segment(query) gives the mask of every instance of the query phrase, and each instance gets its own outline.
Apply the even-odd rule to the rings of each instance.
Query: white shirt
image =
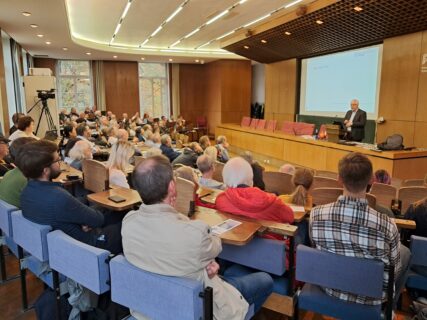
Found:
[[[109,183],[110,185],[114,185],[129,189],[130,187],[127,181],[126,176],[122,171],[114,168],[110,168],[109,171]]]
[[[24,131],[18,130],[16,130],[13,134],[9,136],[10,143],[19,138],[26,137],[34,138],[35,139],[39,140],[40,138],[36,136],[32,133],[28,134]]]
[[[356,114],[358,110],[354,111],[353,111],[351,116],[349,120],[349,122],[350,122],[352,123]],[[351,131],[351,126],[349,126],[348,128],[347,126],[347,131],[351,132],[349,131]]]

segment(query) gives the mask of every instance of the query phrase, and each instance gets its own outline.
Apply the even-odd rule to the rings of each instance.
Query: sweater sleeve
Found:
[[[294,215],[293,211],[290,207],[283,203],[281,199],[277,197],[276,201],[276,205],[280,207],[280,213],[282,218],[282,222],[284,223],[288,223],[292,224],[294,221]]]

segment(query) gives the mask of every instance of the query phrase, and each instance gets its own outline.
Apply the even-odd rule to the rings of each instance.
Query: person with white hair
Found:
[[[130,158],[134,155],[134,147],[130,142],[126,141],[119,141],[112,146],[110,155],[106,164],[106,166],[109,170],[109,183],[118,186],[125,188],[130,188],[127,180],[127,176],[126,172],[131,166],[129,162]]]
[[[92,154],[92,150],[91,146],[89,142],[85,140],[78,140],[74,145],[69,152],[69,156],[70,160],[71,161],[70,166],[79,170],[82,170],[82,161],[85,159],[91,159],[93,158]]]
[[[127,142],[129,139],[129,134],[127,130],[123,129],[118,129],[117,132],[116,136],[118,140],[118,141]]]
[[[216,147],[218,149],[219,159],[221,162],[226,163],[229,159],[230,158],[228,152],[229,144],[226,137],[222,135],[220,135],[219,137],[218,135],[216,142],[217,142]]]
[[[155,156],[162,155],[162,151],[159,148],[153,147],[144,152],[144,158],[147,158]]]
[[[211,160],[207,155],[201,155],[197,160],[197,166],[201,173],[202,173],[202,177],[200,177],[199,182],[200,186],[202,186],[208,188],[219,189],[224,190],[226,186],[222,183],[213,179],[213,174],[215,169],[214,164]]]
[[[217,160],[218,154],[218,151],[216,147],[212,146],[209,146],[204,149],[204,154],[208,156],[214,164]]]
[[[236,157],[229,160],[225,165],[223,171],[223,181],[228,188],[216,198],[216,208],[218,210],[238,215],[241,215],[256,219],[273,221],[283,223],[293,223],[294,219],[293,211],[276,196],[274,194],[265,192],[253,186],[253,172],[249,163],[244,159],[240,157]]]
[[[180,155],[180,153],[175,151],[172,147],[172,142],[171,137],[167,134],[165,134],[161,136],[161,144],[160,149],[165,156],[172,162]]]
[[[284,164],[280,167],[279,172],[283,173],[287,173],[292,175],[294,174],[296,169],[295,168],[293,165],[289,164]]]

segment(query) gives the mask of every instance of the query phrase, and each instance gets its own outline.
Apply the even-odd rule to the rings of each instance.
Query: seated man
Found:
[[[263,180],[263,173],[265,169],[264,167],[260,165],[257,161],[253,159],[253,155],[250,151],[246,151],[241,154],[241,157],[247,161],[251,166],[253,173],[253,186],[258,188],[262,190],[265,190],[265,184]]]
[[[225,188],[224,184],[220,182],[213,179],[214,168],[214,164],[209,156],[205,155],[201,155],[197,160],[197,166],[201,173],[202,173],[202,177],[199,179],[199,183],[202,187],[218,189],[224,190]]]
[[[217,142],[216,147],[218,150],[218,157],[220,162],[226,163],[229,159],[230,158],[228,152],[229,144],[227,141],[226,137],[222,135],[220,135],[219,137],[218,135],[216,142]]]
[[[172,162],[180,155],[180,153],[173,150],[172,146],[172,142],[170,136],[166,134],[163,134],[161,138],[161,144],[160,149],[165,156]]]
[[[171,165],[165,156],[155,156],[144,160],[136,167],[133,173],[133,184],[144,201],[139,210],[129,212],[124,219],[122,231],[124,254],[130,263],[144,270],[163,275],[182,277],[203,281],[205,286],[211,286],[213,290],[213,311],[215,319],[244,319],[248,309],[248,305],[253,303],[256,311],[260,309],[263,303],[272,291],[273,282],[268,274],[261,272],[241,277],[226,278],[222,279],[217,275],[219,267],[214,258],[221,252],[221,240],[212,234],[208,225],[201,221],[191,220],[174,209],[177,194],[174,176]],[[138,319],[145,319],[142,315],[135,312],[132,315]]]
[[[180,164],[191,167],[196,168],[197,166],[196,162],[199,155],[203,153],[203,151],[199,144],[196,142],[192,142],[189,146],[184,148],[182,153],[172,162],[173,165],[178,164]]]
[[[122,252],[120,235],[121,223],[112,224],[104,227],[107,216],[100,212],[83,204],[75,198],[59,184],[51,181],[59,176],[61,172],[60,165],[60,160],[55,143],[43,140],[26,144],[19,152],[19,165],[22,172],[29,180],[27,185],[21,193],[21,207],[24,217],[38,224],[50,225],[54,229],[58,229],[79,241],[90,245],[108,250],[115,254]]]
[[[225,165],[223,171],[223,180],[228,189],[216,197],[216,208],[222,211],[257,219],[274,221],[284,223],[293,223],[294,219],[293,211],[276,196],[273,194],[265,192],[253,186],[253,172],[249,163],[244,159],[240,157],[236,157],[229,160]]]
[[[398,230],[394,222],[388,217],[369,207],[366,198],[366,189],[373,176],[372,164],[366,156],[360,153],[350,153],[340,160],[338,168],[340,181],[343,185],[344,192],[336,202],[316,207],[311,210],[309,232],[314,246],[319,249],[347,256],[381,260],[385,265],[383,285],[383,300],[377,300],[364,296],[350,294],[332,289],[325,289],[326,294],[351,302],[372,305],[378,305],[386,300],[386,292],[389,268],[393,265],[395,272],[395,302],[396,302],[405,283],[410,254],[409,249],[400,245],[400,238]]]
[[[5,160],[8,157],[9,153],[9,144],[8,146],[9,141],[8,139],[1,137],[0,138],[0,176],[4,176],[6,173],[14,168],[14,166],[9,163]]]

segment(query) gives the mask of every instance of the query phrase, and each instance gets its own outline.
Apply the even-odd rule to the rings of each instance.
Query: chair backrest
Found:
[[[185,215],[189,214],[193,210],[196,197],[196,185],[191,181],[178,177],[176,180],[176,184],[177,194],[176,203],[175,207],[177,211]]]
[[[338,173],[325,170],[316,170],[315,173],[316,176],[325,177],[337,180],[338,178]]]
[[[132,265],[126,260],[124,256],[120,255],[114,258],[110,261],[111,283],[111,299],[115,302],[127,307],[132,310],[139,312],[151,319],[164,320],[172,318],[186,320],[196,320],[203,319],[203,300],[198,296],[203,290],[203,283],[192,279],[165,276],[147,272]]]
[[[283,241],[261,238],[256,237],[244,246],[240,246],[223,244],[222,251],[219,256],[222,259],[243,265],[254,269],[271,273],[275,275],[282,276],[286,270],[286,243]]]
[[[376,199],[375,195],[367,193],[366,196],[366,198],[368,202],[368,206],[374,209],[376,208],[377,199]]]
[[[266,121],[267,120],[261,119],[260,119],[257,124],[256,129],[259,130],[263,130],[265,129]]]
[[[295,127],[294,129],[295,122],[285,121],[284,121],[282,125],[281,131],[286,134],[293,135],[295,135]]]
[[[109,187],[109,175],[108,170],[103,163],[99,162],[100,161],[85,159],[82,163],[82,167],[84,183],[84,188],[92,192],[99,192],[107,190]]]
[[[265,171],[263,174],[263,180],[265,184],[265,191],[273,193],[280,195],[288,194],[292,193],[295,187],[292,181],[292,175],[287,173],[276,172],[270,171]]]
[[[358,295],[362,295],[378,299],[382,297],[383,288],[384,266],[383,262],[377,260],[344,256],[308,247],[300,244],[297,249],[296,260],[296,279],[308,283],[317,285],[328,288],[340,290]]]
[[[223,178],[222,173],[224,167],[224,163],[217,161],[215,163],[215,167],[213,175],[213,179],[220,182],[223,182]]]
[[[296,122],[294,126],[295,134],[298,135],[313,135],[315,124],[311,124],[302,122]]]
[[[413,235],[412,237],[411,235],[411,254],[412,252],[411,260],[411,265],[427,266],[427,238]]]
[[[250,117],[246,117],[246,116],[242,118],[241,125],[243,127],[249,127],[250,125],[251,119]]]
[[[374,182],[371,187],[369,193],[375,196],[377,201],[377,204],[379,204],[390,209],[392,201],[393,200],[397,198],[397,191],[396,186],[379,183]]]
[[[49,251],[49,264],[52,269],[89,289],[97,294],[102,294],[110,289],[109,280],[110,280],[109,271],[109,262],[108,258],[110,254],[109,251],[97,248],[86,244],[72,238],[60,230],[56,230],[47,234],[47,240]]]
[[[319,206],[317,205],[322,205],[335,202],[339,196],[343,194],[343,189],[341,188],[316,188],[311,191],[311,193],[313,200],[313,204]]]
[[[401,187],[416,186],[424,186],[424,179],[407,179],[402,182]]]
[[[424,198],[427,197],[427,187],[419,186],[413,186],[411,187],[401,187],[398,191],[398,199],[402,202],[401,213],[405,213],[408,208],[411,204]]]
[[[196,123],[197,127],[202,128],[206,128],[207,126],[207,118],[204,116],[198,116],[196,120]]]
[[[40,261],[43,262],[47,262],[49,257],[48,258],[48,253],[47,234],[52,230],[51,226],[34,223],[24,218],[21,211],[15,211],[11,213],[12,220],[13,238],[14,242]]]
[[[338,181],[337,179],[330,178],[322,176],[314,176],[313,181],[312,187],[313,189],[318,188],[342,188],[342,186]]]
[[[276,130],[277,120],[268,120],[267,122],[266,131],[273,132]]]
[[[5,235],[9,237],[13,237],[12,226],[11,217],[11,213],[14,211],[20,210],[18,208],[2,200],[0,200],[0,229]]]
[[[256,129],[259,119],[252,118],[251,120],[250,127],[252,129]]]

